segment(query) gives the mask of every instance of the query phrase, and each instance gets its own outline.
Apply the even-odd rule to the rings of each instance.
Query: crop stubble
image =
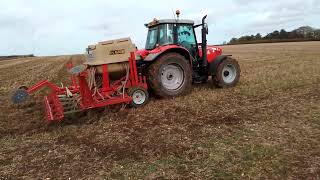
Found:
[[[194,87],[192,93],[186,96],[173,99],[157,100],[153,99],[147,106],[139,109],[128,109],[118,112],[108,109],[103,109],[91,116],[83,117],[70,123],[64,123],[53,126],[47,126],[43,115],[41,95],[45,92],[37,93],[29,103],[17,107],[9,103],[10,92],[21,85],[31,85],[42,79],[48,79],[56,83],[68,82],[65,67],[67,61],[71,60],[78,63],[84,60],[82,56],[49,57],[14,60],[0,62],[1,87],[0,92],[0,133],[1,137],[0,164],[0,177],[49,178],[61,177],[66,178],[135,178],[208,178],[212,177],[221,178],[255,177],[278,178],[319,178],[320,168],[320,126],[320,92],[320,42],[304,42],[302,43],[288,43],[224,46],[225,54],[232,54],[239,60],[242,71],[240,83],[237,87],[230,89],[220,89],[212,88],[208,85],[199,85]]]

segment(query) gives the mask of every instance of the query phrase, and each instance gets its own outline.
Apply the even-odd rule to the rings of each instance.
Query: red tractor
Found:
[[[145,25],[149,29],[145,49],[136,51],[140,59],[139,64],[142,74],[147,76],[149,86],[154,93],[161,97],[173,97],[185,94],[190,91],[192,83],[200,83],[207,82],[210,76],[212,77],[212,82],[215,86],[223,88],[235,86],[238,82],[240,77],[240,68],[238,62],[229,55],[222,55],[222,49],[211,45],[207,45],[208,26],[205,22],[206,16],[204,16],[201,24],[194,25],[194,21],[188,20],[169,19],[161,20],[153,19],[155,20]],[[202,43],[198,43],[195,33],[195,28],[202,27]],[[178,18],[179,16],[179,12],[177,12]]]
[[[212,83],[218,87],[233,87],[238,83],[240,75],[240,68],[237,61],[233,59],[228,55],[222,55],[222,50],[218,47],[207,45],[208,26],[205,22],[206,16],[204,16],[201,24],[195,25],[193,21],[187,20],[172,19],[164,20],[155,20],[145,25],[149,29],[145,49],[137,50],[129,38],[101,42],[97,45],[89,46],[87,50],[87,62],[83,65],[73,67],[69,62],[68,67],[71,77],[72,85],[67,87],[60,87],[46,80],[40,82],[29,88],[23,86],[16,91],[12,97],[13,103],[21,103],[27,100],[28,95],[44,87],[48,87],[52,91],[44,99],[46,114],[48,121],[60,121],[66,116],[81,111],[117,104],[129,104],[134,107],[139,107],[145,105],[148,101],[148,89],[160,97],[174,97],[186,94],[191,90],[192,83],[205,83],[211,77]],[[195,28],[202,27],[202,43],[198,43],[195,33]]]

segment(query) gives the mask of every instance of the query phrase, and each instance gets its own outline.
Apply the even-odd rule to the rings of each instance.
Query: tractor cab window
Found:
[[[186,48],[191,52],[193,52],[194,47],[196,47],[196,40],[193,28],[193,26],[189,25],[179,25],[177,29],[178,39],[178,43]]]
[[[174,43],[173,34],[173,24],[163,24],[159,26],[159,45],[164,46],[162,45],[166,45],[173,44]]]
[[[157,41],[157,37],[158,33],[157,34],[158,30],[158,27],[152,27],[154,28],[150,28],[148,32],[147,40],[145,49],[154,49],[156,45]]]
[[[161,24],[161,25],[151,28],[150,28],[148,33],[146,45],[146,49],[151,50],[149,49],[154,49],[158,43],[161,46],[172,44],[174,44],[173,31],[173,24]]]

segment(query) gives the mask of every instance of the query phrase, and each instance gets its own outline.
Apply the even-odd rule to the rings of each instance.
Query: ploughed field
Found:
[[[118,107],[92,112],[87,116],[48,126],[44,118],[42,99],[46,89],[34,95],[27,104],[16,106],[10,103],[11,92],[21,85],[29,86],[43,79],[47,79],[58,84],[67,84],[69,76],[66,70],[66,63],[70,60],[77,64],[84,60],[82,56],[67,56],[28,58],[0,61],[0,179],[14,179],[18,177],[28,179],[63,178],[77,179],[81,177],[85,179],[116,179],[167,178],[171,179],[184,178],[206,179],[211,178],[280,178],[315,179],[320,178],[320,42],[294,43],[260,44],[228,46],[223,47],[225,54],[232,54],[240,63],[242,74],[239,85],[230,89],[219,89],[204,85],[196,85],[190,95],[173,99],[152,99],[148,105],[139,109],[127,109],[118,111]]]

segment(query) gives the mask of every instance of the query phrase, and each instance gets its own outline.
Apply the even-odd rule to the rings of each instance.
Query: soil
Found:
[[[224,54],[233,54],[233,58],[238,59],[241,69],[241,76],[238,86],[226,89],[214,88],[209,84],[193,86],[191,93],[183,97],[167,99],[151,98],[151,102],[145,106],[137,109],[123,109],[116,107],[104,108],[91,112],[86,116],[50,125],[45,121],[42,100],[47,90],[43,90],[34,94],[26,104],[15,106],[10,101],[11,92],[22,85],[30,86],[41,80],[48,79],[57,84],[70,82],[66,67],[68,60],[80,65],[84,58],[80,55],[73,56],[39,57],[2,61],[0,63],[0,179],[149,179],[246,179],[250,178],[283,179],[318,179],[320,175],[320,90],[320,42],[302,42],[298,43],[287,43],[223,46]]]

